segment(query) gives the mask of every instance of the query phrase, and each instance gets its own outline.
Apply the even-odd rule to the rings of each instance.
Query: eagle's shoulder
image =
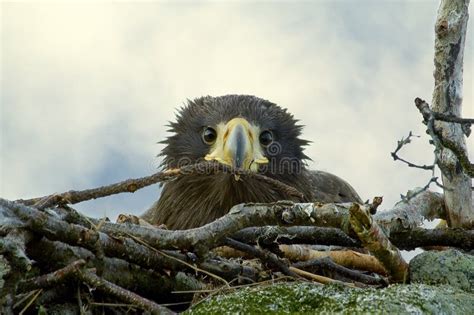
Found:
[[[360,197],[353,187],[347,182],[341,178],[333,174],[324,171],[316,170],[306,170],[307,174],[306,175],[310,183],[313,195],[312,197],[312,201],[329,202],[356,202],[363,203]]]

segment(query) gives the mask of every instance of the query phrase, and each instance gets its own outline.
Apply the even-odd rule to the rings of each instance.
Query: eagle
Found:
[[[216,161],[237,170],[257,172],[293,187],[304,195],[304,200],[310,202],[361,202],[359,195],[346,181],[328,172],[308,169],[306,161],[310,158],[303,152],[309,141],[300,138],[303,126],[285,109],[267,100],[249,95],[226,95],[217,97],[207,96],[188,101],[176,114],[176,121],[170,123],[169,130],[172,134],[162,142],[165,146],[161,152],[163,169],[172,169],[204,161]],[[232,207],[241,203],[268,203],[284,200],[294,200],[295,197],[253,177],[239,177],[226,171],[184,175],[164,184],[159,199],[142,215],[143,219],[153,224],[164,224],[168,229],[181,230],[199,227],[211,222],[227,214]]]

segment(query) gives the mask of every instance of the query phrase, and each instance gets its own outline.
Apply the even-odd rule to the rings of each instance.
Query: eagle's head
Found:
[[[161,153],[163,157],[163,167],[168,168],[175,168],[205,160],[214,160],[234,168],[264,173],[269,176],[280,177],[286,174],[299,172],[307,156],[303,152],[303,147],[309,142],[299,138],[302,128],[288,111],[275,104],[254,96],[244,95],[227,95],[219,97],[202,97],[188,102],[177,114],[176,121],[170,123],[172,135],[163,142],[166,146]]]

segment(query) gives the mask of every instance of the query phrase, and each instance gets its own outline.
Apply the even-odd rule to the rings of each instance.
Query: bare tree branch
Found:
[[[403,201],[407,201],[422,192],[428,190],[432,183],[436,184],[439,187],[446,190],[447,188],[443,186],[438,182],[438,178],[435,175],[436,166],[438,162],[438,158],[435,153],[434,162],[430,165],[421,165],[415,164],[402,158],[398,156],[398,152],[400,151],[402,147],[410,143],[412,137],[418,137],[420,136],[413,135],[411,130],[406,138],[403,138],[397,142],[397,146],[395,150],[390,154],[395,161],[398,160],[406,164],[410,167],[417,168],[425,170],[431,170],[432,175],[430,179],[427,184],[422,188],[424,189],[418,190],[415,194],[405,195],[401,194],[401,198]],[[418,99],[414,101],[417,102]]]
[[[324,284],[339,284],[345,286],[351,287],[355,287],[356,286],[352,283],[344,282],[327,277],[311,273],[307,271],[297,268],[294,266],[290,266],[290,270],[296,274],[307,279],[318,282]]]
[[[93,199],[95,199],[121,193],[133,193],[142,188],[161,182],[165,182],[181,176],[192,174],[205,174],[222,172],[235,174],[241,176],[255,178],[271,185],[280,191],[285,192],[287,195],[296,197],[303,201],[304,195],[295,188],[275,179],[268,177],[264,175],[243,170],[236,170],[222,164],[215,162],[204,161],[199,163],[184,166],[178,169],[172,169],[159,172],[149,176],[135,179],[130,179],[117,183],[96,188],[79,191],[72,190],[67,192],[36,198],[25,200],[16,200],[26,205],[34,206],[39,209],[45,209],[57,205],[70,204],[74,204]]]
[[[86,263],[86,260],[81,259],[71,263],[65,267],[48,274],[47,274],[22,282],[19,287],[19,291],[29,291],[37,289],[46,289],[64,282],[75,273],[77,268],[83,267]]]
[[[463,125],[470,125],[474,124],[474,119],[472,118],[463,118],[455,116],[436,112],[432,112],[433,115],[435,120],[448,122],[457,123]],[[469,137],[469,133],[464,132],[467,137]]]
[[[327,249],[335,250],[343,248],[348,249],[361,247],[360,241],[352,239],[340,230],[335,228],[328,228],[309,226],[279,227],[280,226],[266,226],[260,227],[246,228],[234,234],[233,238],[242,242],[249,244],[279,244],[283,245],[300,244],[324,244]],[[436,246],[444,246],[455,247],[466,250],[470,250],[474,249],[474,231],[457,228],[429,229],[414,227],[403,228],[402,224],[407,223],[417,227],[414,223],[408,223],[410,217],[398,220],[388,210],[380,213],[388,217],[381,217],[377,222],[381,225],[395,223],[398,227],[394,227],[389,236],[390,241],[401,250],[412,250],[419,247]],[[398,213],[402,216],[407,213],[403,211]],[[424,216],[419,218],[424,221]]]
[[[290,267],[281,259],[275,254],[267,250],[256,247],[243,243],[234,240],[230,238],[226,238],[225,241],[226,245],[233,248],[246,253],[252,256],[260,259],[264,264],[268,264],[279,269],[283,274],[294,277],[298,276],[288,268]]]
[[[460,228],[440,228],[432,229],[414,228],[409,230],[396,232],[396,231],[391,233],[390,238],[391,242],[399,248],[401,249],[410,250],[420,247],[440,246],[455,247],[467,250],[474,250],[474,230],[467,230]]]
[[[415,98],[415,103],[417,107],[424,117],[424,121],[428,127],[428,131],[431,136],[436,139],[436,143],[441,147],[437,149],[447,148],[451,150],[455,155],[464,171],[469,177],[474,177],[474,164],[470,162],[467,154],[467,150],[458,143],[449,139],[450,138],[445,138],[440,130],[438,130],[433,122],[435,119],[435,112],[432,111],[427,103],[423,100],[419,98]]]
[[[407,195],[411,198],[408,200],[403,200],[399,202],[390,210],[379,212],[374,216],[375,221],[383,228],[385,233],[389,236],[395,231],[406,231],[420,226],[424,220],[444,219],[446,215],[446,212],[444,204],[443,195],[438,193],[423,190],[423,188],[418,188],[408,192]]]
[[[398,156],[398,152],[406,145],[410,143],[411,143],[411,137],[415,137],[419,138],[420,136],[415,135],[410,131],[408,136],[406,138],[402,137],[402,139],[397,142],[397,146],[393,152],[391,152],[391,155],[394,160],[394,161],[398,160],[406,164],[410,167],[423,169],[426,170],[433,170],[435,166],[433,165],[435,164],[427,165],[421,165],[415,164],[404,159]]]
[[[402,257],[400,251],[394,246],[390,242],[378,225],[372,218],[368,210],[354,203],[350,209],[350,221],[351,225],[366,249],[368,249],[383,265],[387,271],[389,271],[392,281],[397,282],[404,282],[407,280],[408,270],[408,265]]]
[[[369,285],[387,286],[388,282],[385,278],[372,276],[366,274],[356,270],[350,269],[335,263],[330,257],[325,257],[321,258],[313,259],[310,260],[302,261],[292,264],[294,267],[332,278],[343,281],[350,281],[350,280]]]
[[[232,235],[233,239],[249,244],[263,244],[267,245],[274,244],[307,244],[330,245],[335,245],[345,247],[360,247],[361,245],[359,241],[350,237],[340,229],[336,228],[309,226],[294,226],[290,227],[274,226],[264,226],[262,227],[252,227],[243,229]]]
[[[137,306],[142,309],[150,312],[153,314],[176,314],[164,306],[161,306],[130,291],[120,287],[114,284],[99,277],[95,274],[87,270],[77,268],[75,274],[80,280],[92,287],[109,295],[115,296],[119,299]]]
[[[463,57],[467,29],[469,0],[441,0],[435,27],[435,50],[434,59],[435,69],[434,74],[435,84],[432,103],[434,112],[457,117],[461,117],[462,107]],[[434,121],[433,128],[441,137],[444,141],[446,146],[439,146],[435,143],[437,149],[435,153],[438,158],[438,164],[442,172],[443,185],[448,189],[443,193],[447,209],[447,220],[450,227],[474,227],[474,210],[472,206],[472,194],[471,189],[472,181],[467,172],[463,172],[460,163],[466,164],[467,153],[465,140],[461,124],[442,121]],[[457,159],[455,150],[458,154],[464,151],[466,159]],[[430,128],[430,121],[427,127]]]
[[[312,250],[306,246],[298,245],[280,245],[279,248],[287,258],[293,261],[303,261],[328,257],[330,257],[336,264],[349,268],[369,271],[383,275],[387,275],[387,271],[381,263],[373,256],[367,254],[363,254],[350,250],[320,251]]]

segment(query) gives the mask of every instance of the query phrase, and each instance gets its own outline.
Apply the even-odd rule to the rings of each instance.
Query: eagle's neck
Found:
[[[221,173],[206,175],[190,175],[179,178],[164,185],[160,198],[143,216],[148,221],[155,224],[164,224],[171,229],[188,229],[204,225],[228,213],[231,207],[237,204],[251,202],[272,202],[280,200],[292,200],[291,196],[276,190],[270,185],[254,179],[241,177],[237,182],[232,174]],[[290,175],[282,177],[284,182],[298,189],[304,189],[304,180],[301,176]]]

